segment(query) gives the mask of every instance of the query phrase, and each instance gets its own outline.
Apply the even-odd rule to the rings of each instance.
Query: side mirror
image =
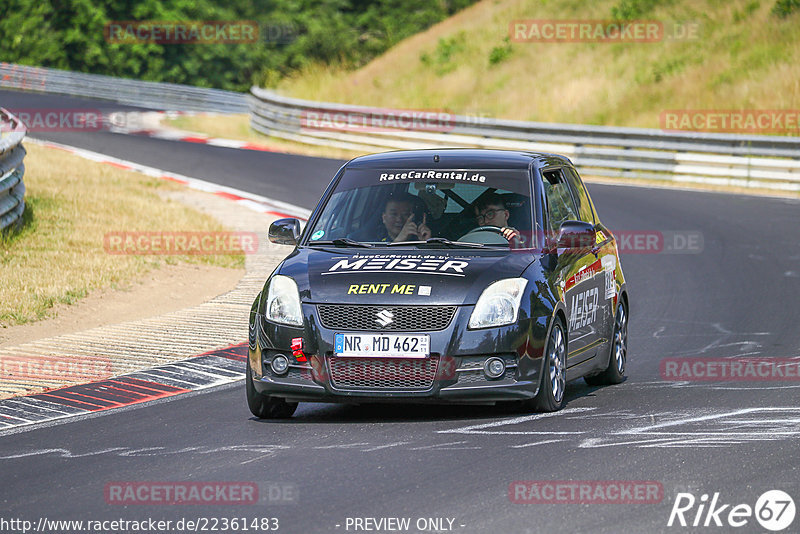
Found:
[[[301,232],[301,225],[299,220],[295,218],[283,218],[275,221],[270,225],[268,235],[269,239],[272,243],[286,245],[297,245]]]
[[[590,248],[595,244],[596,236],[596,232],[592,224],[580,221],[564,221],[560,227],[557,243],[557,248],[578,249],[583,249]]]

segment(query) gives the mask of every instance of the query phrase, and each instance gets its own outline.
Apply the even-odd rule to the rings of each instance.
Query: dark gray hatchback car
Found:
[[[627,358],[628,295],[613,234],[601,222],[583,183],[569,159],[558,155],[491,150],[447,149],[391,152],[354,158],[338,171],[303,230],[298,219],[279,219],[270,226],[270,240],[296,247],[277,267],[255,300],[250,313],[246,392],[251,413],[260,418],[290,417],[300,402],[380,402],[491,403],[514,401],[531,410],[556,411],[564,405],[566,382],[582,377],[591,384],[622,382]]]

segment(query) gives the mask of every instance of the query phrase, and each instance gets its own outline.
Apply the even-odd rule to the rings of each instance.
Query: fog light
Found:
[[[505,362],[500,358],[494,357],[486,360],[484,364],[484,372],[487,378],[492,378],[492,379],[501,377],[505,373],[506,367]]]
[[[272,358],[271,364],[271,368],[274,373],[278,375],[284,374],[288,369],[289,363],[287,357],[281,354],[279,354]]]

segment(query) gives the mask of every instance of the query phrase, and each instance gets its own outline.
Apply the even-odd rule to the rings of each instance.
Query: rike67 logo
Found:
[[[759,496],[754,506],[744,503],[734,505],[722,502],[719,492],[715,492],[710,499],[708,494],[704,494],[698,499],[691,493],[678,492],[666,526],[697,527],[721,527],[725,526],[737,528],[750,524],[753,517],[763,529],[776,532],[785,530],[793,523],[796,512],[795,504],[791,496],[780,490],[770,490]]]

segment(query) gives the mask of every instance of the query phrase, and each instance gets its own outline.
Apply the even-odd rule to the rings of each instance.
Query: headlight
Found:
[[[489,285],[483,292],[477,302],[469,320],[468,327],[472,329],[501,326],[514,323],[517,319],[520,304],[527,280],[523,278],[511,278],[497,281]]]
[[[265,312],[266,319],[277,323],[295,326],[303,326],[303,321],[300,300],[297,284],[293,279],[282,275],[276,275],[271,280],[269,286]]]

